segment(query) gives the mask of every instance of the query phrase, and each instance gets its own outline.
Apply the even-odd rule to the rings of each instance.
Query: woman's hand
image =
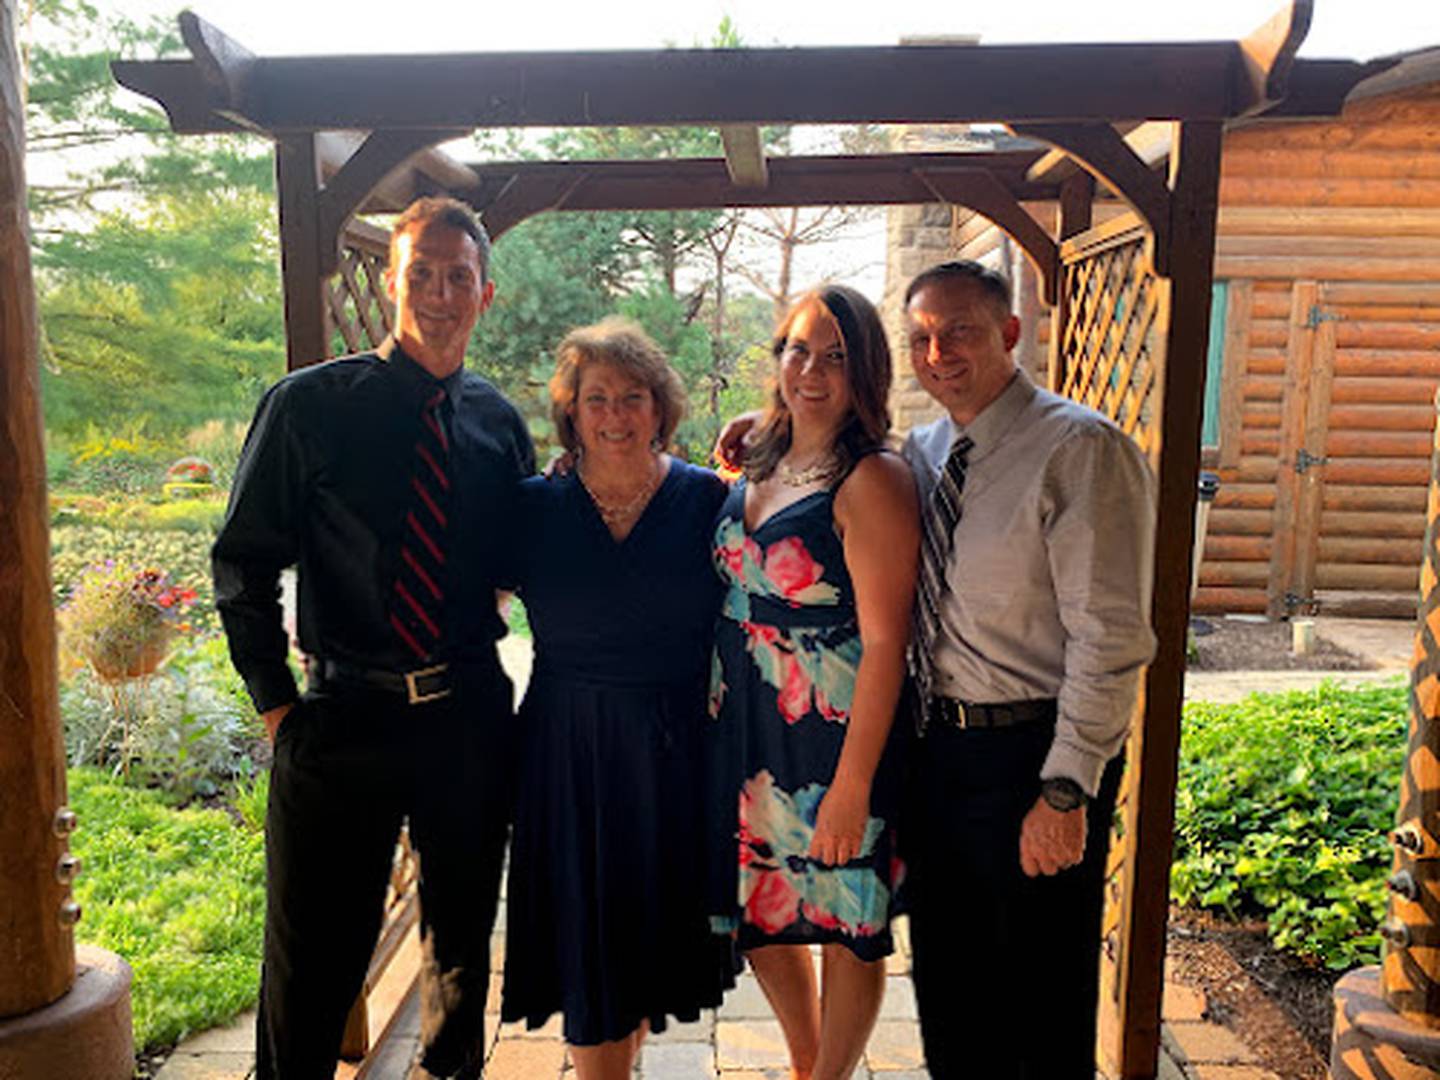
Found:
[[[868,784],[837,779],[830,787],[820,804],[817,814],[816,826],[808,854],[813,859],[825,865],[834,866],[846,864],[860,854],[869,817],[870,801],[870,789]]]

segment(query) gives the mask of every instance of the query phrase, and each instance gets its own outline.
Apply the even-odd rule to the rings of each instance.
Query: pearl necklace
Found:
[[[792,487],[802,487],[816,482],[830,479],[838,469],[838,462],[834,453],[830,451],[803,468],[796,468],[781,460],[777,467],[777,475],[782,484]]]
[[[658,481],[661,474],[658,458],[652,458],[651,474],[634,496],[626,501],[616,503],[607,501],[598,496],[586,481],[583,468],[577,468],[576,473],[582,487],[590,498],[603,522],[610,528],[620,525],[642,510],[658,486]]]

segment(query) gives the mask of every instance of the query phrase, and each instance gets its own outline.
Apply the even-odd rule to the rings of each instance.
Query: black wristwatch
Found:
[[[1041,796],[1050,807],[1061,812],[1068,812],[1085,806],[1088,802],[1088,797],[1077,782],[1067,777],[1056,777],[1042,781]]]

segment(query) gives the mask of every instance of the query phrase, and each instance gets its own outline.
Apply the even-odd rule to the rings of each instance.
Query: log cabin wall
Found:
[[[1440,82],[1353,104],[1337,120],[1261,122],[1226,134],[1216,268],[1217,300],[1224,299],[1223,349],[1212,357],[1211,374],[1220,373],[1204,463],[1222,478],[1212,511],[1195,606],[1198,610],[1267,612],[1275,617],[1304,611],[1413,617],[1424,530],[1435,389],[1440,376]]]
[[[1424,531],[1435,391],[1440,381],[1440,81],[1355,102],[1330,121],[1272,120],[1232,129],[1225,134],[1203,466],[1222,478],[1209,523],[1194,610],[1200,612],[1304,613],[1413,617]],[[940,229],[939,206],[892,209],[885,311],[888,328],[898,344],[904,283],[921,268],[949,257],[1014,268],[1005,234],[968,210],[951,208],[948,239]],[[1050,320],[1028,280],[1018,277],[1016,307],[1026,331],[1016,352],[1042,385]],[[893,399],[900,430],[934,419],[939,412],[917,387],[902,348]],[[1094,205],[1097,225],[1124,211],[1102,196]],[[1027,204],[1044,227],[1054,229],[1055,204]]]

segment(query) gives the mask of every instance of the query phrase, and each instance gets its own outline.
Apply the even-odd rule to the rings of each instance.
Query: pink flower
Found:
[[[747,555],[758,565],[761,560],[760,549],[750,537],[744,535],[738,527],[728,534],[722,544],[715,549],[716,560],[722,562],[732,575],[739,581],[744,581],[744,563]]]
[[[811,685],[800,665],[792,656],[786,655],[783,660],[785,675],[785,680],[777,699],[777,705],[781,714],[789,724],[794,724],[808,713],[811,702]]]
[[[756,872],[756,882],[745,905],[747,921],[765,933],[779,933],[795,921],[801,897],[781,871],[767,871]]]
[[[798,537],[787,537],[773,544],[765,551],[764,572],[781,594],[794,602],[798,596],[821,579],[824,567],[814,560]]]

